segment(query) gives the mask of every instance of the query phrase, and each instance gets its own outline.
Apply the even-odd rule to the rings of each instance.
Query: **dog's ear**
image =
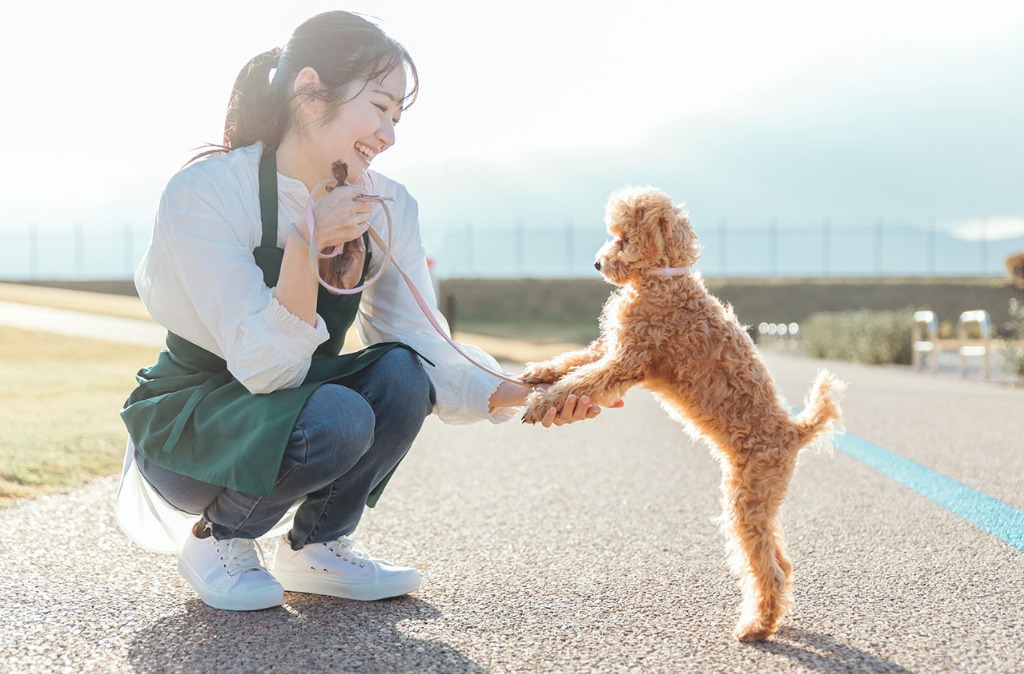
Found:
[[[678,242],[679,235],[678,228],[679,212],[667,195],[656,189],[651,189],[639,200],[642,211],[639,228],[642,233],[644,257],[653,264],[664,264],[665,260],[671,258],[673,249]]]
[[[700,246],[685,210],[680,206],[671,205],[661,223],[662,227],[662,234],[665,245],[665,255],[672,264],[682,266],[692,265],[697,262],[700,257]]]
[[[637,242],[641,257],[653,264],[657,264],[664,252],[664,245],[662,221],[663,217],[658,208],[651,208],[649,204],[642,204],[637,210],[637,221],[634,236]]]

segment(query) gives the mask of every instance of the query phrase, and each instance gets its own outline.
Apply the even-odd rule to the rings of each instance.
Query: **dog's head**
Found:
[[[686,214],[680,206],[674,205],[668,196],[655,188],[643,187],[629,187],[614,193],[607,201],[605,219],[608,231],[612,238],[598,251],[595,266],[609,282],[620,285],[642,278],[652,269],[667,267],[687,267],[696,263],[700,256],[700,247]]]

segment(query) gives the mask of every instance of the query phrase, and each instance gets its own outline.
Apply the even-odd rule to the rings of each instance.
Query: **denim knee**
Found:
[[[395,348],[385,354],[375,363],[372,375],[374,380],[380,384],[386,386],[388,396],[403,403],[407,407],[414,410],[421,410],[424,417],[430,413],[435,402],[435,391],[423,363],[415,353],[405,348]]]
[[[285,463],[307,466],[313,464],[326,475],[336,476],[342,474],[353,466],[373,444],[376,416],[373,409],[362,395],[346,387],[333,384],[325,384],[317,389],[309,398],[298,418],[285,455]]]

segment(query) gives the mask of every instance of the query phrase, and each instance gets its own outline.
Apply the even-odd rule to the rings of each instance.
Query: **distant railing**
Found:
[[[909,275],[922,276],[998,276],[1004,274],[1004,259],[1024,248],[1024,235],[1000,238],[986,233],[966,240],[932,222],[905,223],[877,221],[872,225],[802,225],[773,222],[760,226],[727,226],[724,221],[696,226],[704,252],[696,268],[708,276],[755,277],[796,276],[804,277]],[[427,252],[436,260],[435,272],[438,278],[528,277],[559,278],[595,278],[594,253],[608,237],[599,221],[585,226],[571,222],[530,224],[511,219],[502,223],[446,225],[422,222],[422,235]],[[149,226],[136,224],[35,226],[0,222],[0,279],[37,279],[130,278],[145,250],[152,232]]]

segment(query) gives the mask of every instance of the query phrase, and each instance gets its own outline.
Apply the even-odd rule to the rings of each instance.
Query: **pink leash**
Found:
[[[484,366],[474,360],[462,347],[449,337],[434,315],[430,307],[406,272],[401,267],[391,254],[393,242],[393,225],[391,213],[386,203],[394,198],[376,195],[359,195],[356,199],[380,204],[385,212],[388,226],[388,239],[386,243],[371,225],[367,227],[369,235],[385,254],[385,259],[376,273],[361,285],[348,289],[332,287],[320,276],[318,259],[322,257],[333,257],[342,252],[343,246],[336,246],[330,253],[320,253],[315,238],[315,224],[312,206],[314,193],[322,186],[330,182],[337,182],[332,179],[327,179],[317,184],[311,192],[306,207],[306,220],[309,237],[310,264],[320,284],[332,293],[349,295],[361,292],[378,281],[389,262],[393,264],[407,285],[421,311],[441,337],[458,353],[472,364],[488,373],[505,381],[522,386],[522,381]]]
[[[690,267],[666,267],[662,268],[649,269],[646,275],[652,277],[656,276],[669,277],[687,275],[691,273]]]

